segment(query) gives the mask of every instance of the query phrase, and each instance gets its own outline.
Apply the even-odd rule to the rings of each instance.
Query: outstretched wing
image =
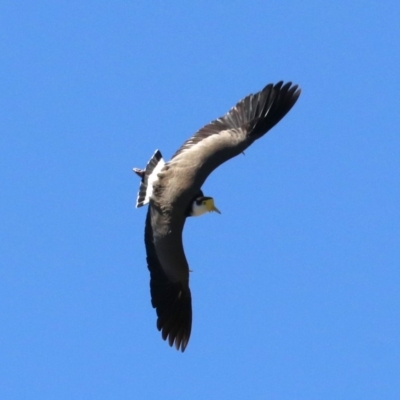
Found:
[[[261,137],[280,121],[290,110],[296,102],[301,92],[297,85],[292,86],[291,82],[284,84],[280,82],[274,85],[269,83],[261,92],[247,96],[235,105],[226,115],[213,121],[201,129],[184,143],[165,166],[160,176],[162,185],[162,179],[168,179],[166,198],[178,200],[181,195],[188,196],[199,190],[209,174],[220,165],[231,158],[241,153],[255,141]]]
[[[163,227],[168,226],[168,218],[162,215],[151,202],[147,214],[145,232],[145,242],[148,268],[151,276],[150,285],[152,306],[156,309],[157,317],[157,328],[162,334],[162,338],[168,341],[170,346],[174,346],[184,352],[190,338],[192,318],[191,293],[189,287],[189,271],[182,245],[182,234],[183,224],[179,230],[179,220],[173,232],[164,231]]]

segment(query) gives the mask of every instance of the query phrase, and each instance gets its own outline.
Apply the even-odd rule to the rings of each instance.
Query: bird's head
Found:
[[[221,213],[215,205],[214,203],[214,199],[212,197],[200,196],[193,201],[190,216],[199,216],[204,214],[208,212],[214,212],[214,211],[220,214],[222,214]]]

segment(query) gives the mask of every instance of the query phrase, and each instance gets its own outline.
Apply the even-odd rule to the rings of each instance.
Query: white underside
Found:
[[[153,185],[157,182],[158,178],[157,174],[158,175],[164,166],[165,162],[162,157],[148,178],[147,185],[146,195],[143,204],[145,204],[149,203],[151,197],[153,192]]]
[[[192,212],[191,216],[200,216],[208,212],[208,211],[205,205],[204,204],[198,205],[195,202],[192,207]]]

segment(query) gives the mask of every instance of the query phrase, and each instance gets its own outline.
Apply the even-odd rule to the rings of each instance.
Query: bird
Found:
[[[144,235],[148,269],[150,273],[150,285],[151,303],[157,314],[157,328],[161,333],[163,339],[178,350],[184,352],[188,344],[192,328],[192,299],[189,283],[190,270],[183,247],[182,234],[186,219],[193,216],[200,216],[210,212],[221,213],[214,203],[213,197],[205,196],[201,189],[208,176],[221,164],[242,153],[254,142],[262,137],[286,115],[298,100],[301,90],[297,85],[281,81],[275,84],[268,84],[261,91],[247,96],[240,101],[223,116],[209,123],[183,143],[168,162],[165,162],[160,151],[156,150],[144,169],[132,168],[141,180],[135,207],[141,207],[148,204]]]

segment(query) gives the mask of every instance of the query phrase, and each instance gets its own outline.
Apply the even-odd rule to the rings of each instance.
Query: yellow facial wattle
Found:
[[[205,205],[208,212],[212,212],[214,211],[220,214],[222,214],[221,213],[217,207],[216,207],[214,203],[214,200],[215,199],[212,198],[204,200],[204,205]]]

